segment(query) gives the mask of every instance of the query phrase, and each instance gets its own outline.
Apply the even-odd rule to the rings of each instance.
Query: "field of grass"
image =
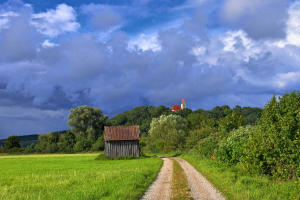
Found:
[[[216,186],[217,189],[221,191],[228,200],[241,200],[239,199],[248,200],[300,200],[300,182],[292,181],[287,182],[283,181],[279,181],[271,180],[266,177],[246,175],[240,173],[237,167],[230,167],[221,166],[217,164],[211,160],[198,158],[192,155],[183,155],[182,158],[186,160],[196,168],[200,172],[212,183]]]
[[[162,165],[161,159],[157,158],[146,158],[127,160],[94,160],[99,154],[68,154],[32,155],[0,156],[0,199],[7,200],[20,199],[24,200],[29,199],[41,199],[45,200],[50,199],[76,200],[81,199],[87,200],[98,199],[138,199],[145,191],[155,178]]]

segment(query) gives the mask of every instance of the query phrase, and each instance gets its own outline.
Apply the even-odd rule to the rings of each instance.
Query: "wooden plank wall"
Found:
[[[123,157],[132,156],[139,157],[140,154],[139,141],[106,141],[105,144],[105,152],[107,157]]]

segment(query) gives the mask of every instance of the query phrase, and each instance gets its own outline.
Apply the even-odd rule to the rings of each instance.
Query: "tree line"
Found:
[[[219,121],[228,115],[233,112],[239,112],[243,117],[243,124],[255,124],[261,113],[261,108],[242,107],[238,106],[232,109],[228,106],[224,106],[218,106],[210,110],[199,109],[194,111],[187,109],[182,110],[176,113],[172,112],[168,107],[162,106],[155,107],[153,106],[141,106],[131,109],[130,111],[118,114],[110,119],[98,108],[87,106],[80,106],[70,110],[68,125],[72,127],[70,130],[54,132],[46,134],[39,135],[37,144],[33,143],[25,147],[21,148],[19,138],[16,136],[12,136],[8,137],[5,143],[5,148],[0,148],[0,152],[46,153],[55,153],[59,152],[66,153],[71,153],[89,151],[99,151],[104,149],[103,132],[103,127],[105,126],[140,125],[141,134],[144,136],[148,135],[150,129],[150,125],[153,119],[165,115],[170,115],[174,114],[188,120],[187,129],[189,130],[193,130],[202,126],[205,124],[210,124],[210,126],[214,127],[218,126]],[[143,140],[141,145],[144,145]]]

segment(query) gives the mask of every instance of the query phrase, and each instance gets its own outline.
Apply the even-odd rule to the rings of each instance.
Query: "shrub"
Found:
[[[238,128],[244,124],[244,119],[242,115],[237,111],[233,111],[232,113],[228,115],[220,121],[219,126],[219,130],[220,128],[221,133],[226,134],[233,130]]]
[[[91,141],[90,141],[87,139],[82,138],[81,140],[78,140],[74,146],[73,150],[75,151],[73,152],[79,152],[88,151],[91,147]]]
[[[237,163],[245,159],[245,154],[247,150],[247,146],[249,138],[249,136],[253,134],[256,130],[256,126],[248,126],[244,127],[240,127],[239,129],[234,130],[230,132],[228,137],[227,138],[223,138],[219,145],[218,149],[216,149],[215,153],[217,160],[221,161],[227,164],[232,165]]]
[[[92,150],[95,151],[105,150],[104,149],[104,140],[103,133],[96,141],[92,146]]]
[[[153,152],[159,152],[163,151],[166,152],[182,150],[185,144],[185,139],[188,125],[187,120],[178,115],[163,115],[158,118],[153,118],[153,119],[150,126],[148,142],[148,150],[152,151]]]
[[[37,145],[33,144],[29,144],[31,145],[26,146],[24,150],[25,153],[34,153],[35,151],[35,146]]]
[[[300,93],[292,92],[276,99],[274,95],[272,100],[265,106],[261,118],[259,122],[258,131],[252,136],[249,139],[247,155],[245,162],[245,167],[248,169],[253,169],[261,173],[270,175],[284,179],[291,178],[294,176],[299,176],[300,152]]]
[[[205,127],[203,128],[197,129],[189,131],[188,136],[186,138],[186,147],[189,149],[193,148],[200,140],[205,138],[209,136],[211,134],[215,132],[215,129],[209,127]]]
[[[22,148],[16,147],[12,147],[14,148],[6,149],[5,148],[5,152],[8,153],[19,153],[23,152],[24,149]]]
[[[205,138],[200,140],[196,146],[194,148],[195,153],[196,153],[203,157],[208,158],[214,158],[214,151],[217,147],[218,149],[218,144],[221,139],[221,137],[220,133],[215,133]]]

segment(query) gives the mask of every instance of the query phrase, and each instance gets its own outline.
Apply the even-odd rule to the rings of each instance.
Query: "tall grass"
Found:
[[[300,189],[300,185],[299,181],[291,181],[289,182],[272,180],[267,177],[263,176],[242,174],[237,167],[227,167],[219,165],[211,160],[207,159],[203,159],[194,155],[182,155],[181,157],[188,161],[191,164],[200,172],[211,182],[225,195],[227,200],[275,200],[300,200],[300,195],[299,193]]]
[[[66,200],[83,199],[138,199],[145,191],[155,178],[162,164],[161,158],[147,158],[127,160],[95,160],[98,154],[81,154],[65,155],[61,154],[57,155],[51,155],[6,156],[0,156],[0,199],[6,200],[23,199],[21,200],[32,199],[62,199]]]

